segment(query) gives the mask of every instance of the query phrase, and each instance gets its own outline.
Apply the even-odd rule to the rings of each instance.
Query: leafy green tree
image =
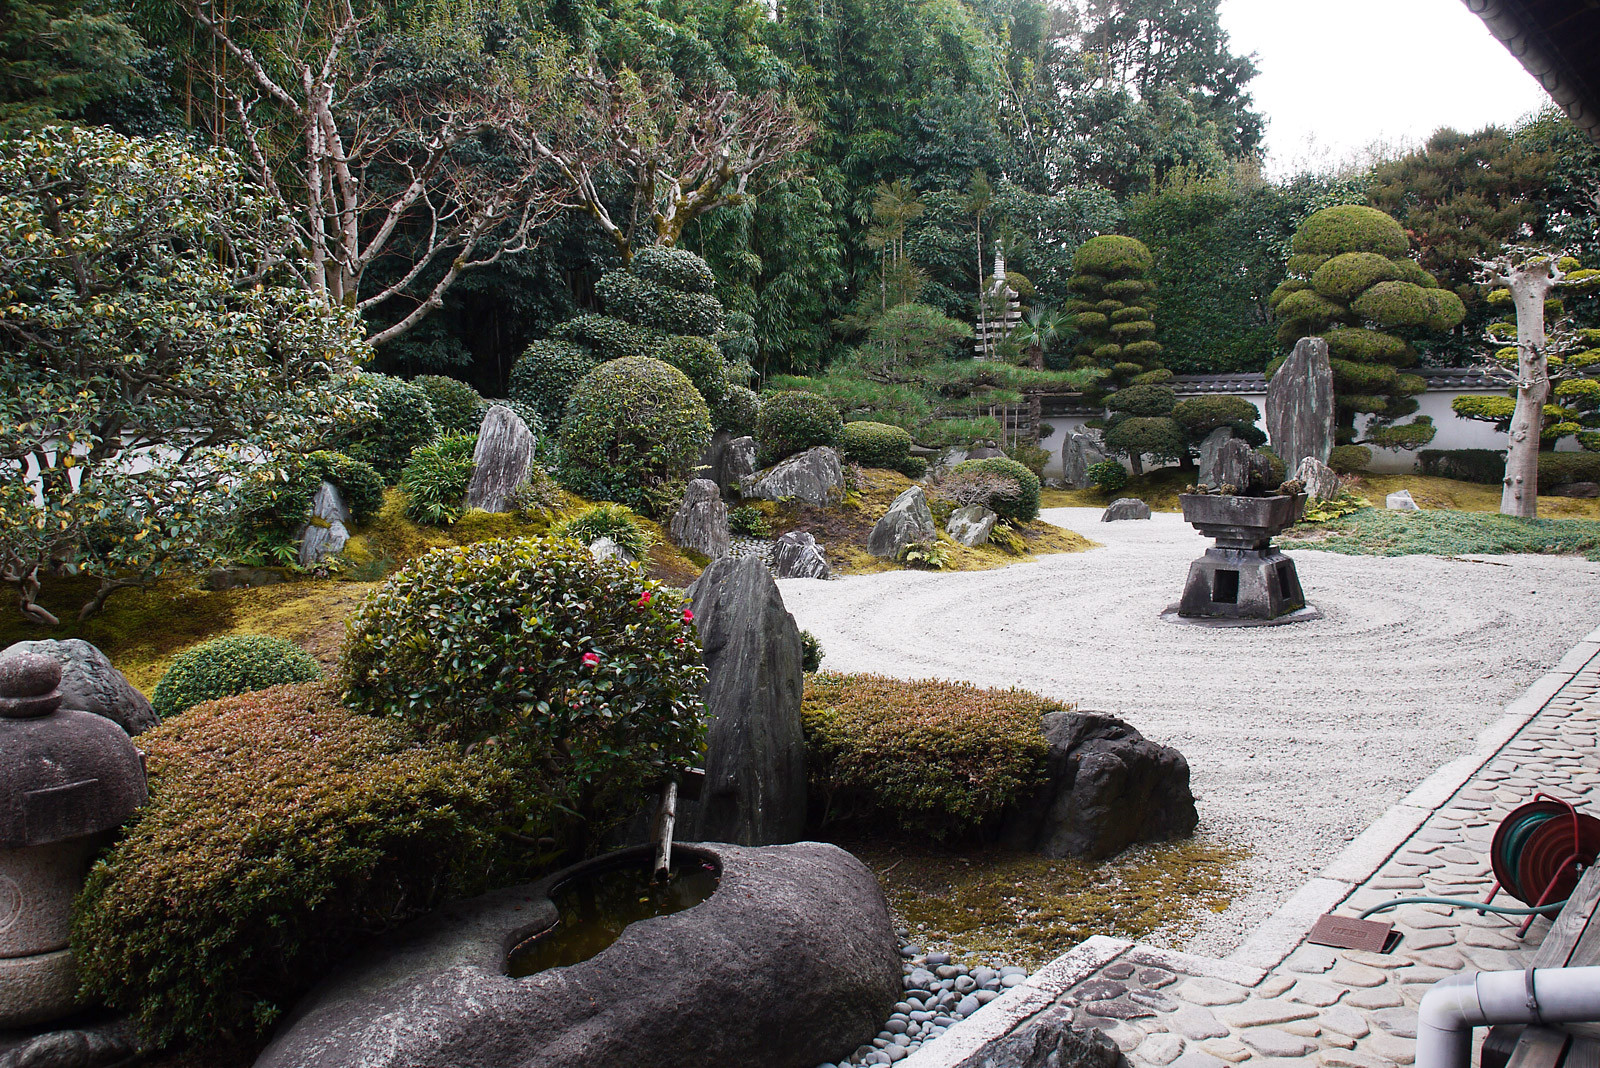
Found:
[[[0,137],[81,116],[86,107],[139,86],[144,81],[137,66],[148,54],[142,38],[129,22],[126,10],[100,0],[0,0]]]
[[[330,304],[298,284],[294,234],[272,199],[247,185],[245,165],[230,155],[197,151],[174,139],[139,140],[92,128],[55,128],[0,143],[0,400],[0,576],[17,589],[22,612],[37,623],[57,622],[37,601],[41,577],[57,571],[98,577],[99,589],[81,612],[90,615],[118,588],[203,562],[225,531],[233,490],[259,456],[314,440],[351,406],[340,392],[353,365],[368,355],[354,311]]]
[[[1287,278],[1269,298],[1279,322],[1277,340],[1286,348],[1304,336],[1321,335],[1329,345],[1336,403],[1336,437],[1341,445],[1355,442],[1357,415],[1368,415],[1362,442],[1379,447],[1417,449],[1431,441],[1436,431],[1427,416],[1402,424],[1402,418],[1418,411],[1416,396],[1426,388],[1423,378],[1402,373],[1419,362],[1411,340],[1454,328],[1466,315],[1462,301],[1411,259],[1408,235],[1394,218],[1364,205],[1342,205],[1315,212],[1295,231]]]

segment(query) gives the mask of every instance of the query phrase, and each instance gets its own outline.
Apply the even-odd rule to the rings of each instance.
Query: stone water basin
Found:
[[[872,873],[851,855],[831,845],[807,842],[784,846],[680,845],[673,851],[679,882],[659,899],[644,902],[618,871],[648,871],[650,847],[637,847],[585,862],[536,882],[457,902],[416,921],[324,981],[303,1000],[256,1063],[256,1068],[570,1068],[628,1065],[632,1068],[691,1068],[721,1062],[805,1068],[842,1058],[876,1033],[902,989],[898,945],[884,898]],[[648,916],[628,924],[618,905],[636,906]]]

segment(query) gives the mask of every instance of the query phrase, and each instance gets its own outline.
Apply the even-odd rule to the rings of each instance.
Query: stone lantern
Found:
[[[77,1008],[76,978],[68,942],[72,903],[95,853],[148,796],[142,757],[125,732],[111,720],[87,712],[60,709],[61,664],[50,656],[21,652],[0,657],[0,1029],[27,1027],[62,1017]]]

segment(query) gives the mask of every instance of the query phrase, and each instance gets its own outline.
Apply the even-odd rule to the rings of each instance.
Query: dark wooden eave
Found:
[[[1579,127],[1600,144],[1600,0],[1464,0],[1467,7],[1481,18],[1488,28],[1541,84]]]

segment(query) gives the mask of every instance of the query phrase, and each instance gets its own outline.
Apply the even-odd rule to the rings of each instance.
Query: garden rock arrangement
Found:
[[[1265,423],[1271,446],[1291,471],[1297,470],[1302,459],[1309,457],[1326,464],[1334,444],[1334,393],[1328,343],[1320,337],[1302,337],[1269,382],[1265,403]]]
[[[702,455],[696,469],[699,477],[711,480],[724,492],[730,494],[737,492],[743,480],[757,471],[757,444],[754,438],[749,436],[732,437],[725,431],[718,431],[713,436],[710,444]]]
[[[1103,522],[1107,522],[1131,520],[1149,520],[1151,516],[1151,510],[1148,504],[1142,500],[1135,498],[1121,498],[1112,502],[1105,510],[1101,518]]]
[[[513,493],[526,480],[538,441],[525,422],[511,409],[503,405],[494,405],[489,408],[480,427],[473,455],[473,473],[466,494],[466,506],[492,512],[506,512]]]
[[[818,446],[784,460],[765,472],[747,476],[740,482],[742,496],[778,501],[793,500],[817,507],[826,507],[838,503],[843,497],[845,486],[843,470],[837,451],[827,446]]]
[[[303,1068],[310,1065],[425,1068],[565,1068],[579,1064],[682,1068],[718,1063],[810,1068],[857,1046],[878,1027],[902,989],[895,934],[877,879],[859,861],[832,845],[811,843],[755,849],[724,845],[680,847],[678,852],[719,865],[717,892],[690,909],[632,924],[605,952],[572,966],[514,979],[506,974],[506,949],[558,921],[550,890],[576,870],[450,905],[414,923],[322,984],[302,1002],[258,1061],[255,1068]]]
[[[730,539],[728,510],[721,498],[720,491],[716,483],[707,479],[696,479],[689,482],[680,505],[670,522],[669,531],[674,542],[684,548],[695,550],[714,560],[730,555]]]
[[[1098,861],[1137,843],[1186,836],[1199,824],[1186,760],[1178,750],[1150,741],[1123,720],[1097,713],[1053,712],[1042,717],[1041,727],[1050,745],[1046,785],[1033,803],[1008,814],[1002,834],[1007,846],[1057,858],[1069,856]]]
[[[685,804],[678,818],[682,837],[690,840],[723,841],[752,845],[796,841],[803,833],[806,807],[805,751],[800,712],[803,680],[800,630],[786,609],[771,573],[760,561],[746,557],[714,561],[688,590],[693,621],[700,635],[708,677],[702,691],[709,723],[706,741],[705,778],[699,801]]]
[[[1094,483],[1088,474],[1089,467],[1108,459],[1095,435],[1083,430],[1068,430],[1063,443],[1062,454],[1064,481],[1069,488],[1082,489],[1090,487]]]
[[[868,552],[875,557],[894,559],[905,549],[911,545],[931,543],[937,539],[937,529],[923,489],[914,485],[900,494],[870,532],[867,545]]]
[[[1294,474],[1295,479],[1304,483],[1307,494],[1314,500],[1331,500],[1337,498],[1344,489],[1337,473],[1325,463],[1311,456],[1306,456],[1300,463]]]
[[[349,539],[348,525],[351,516],[338,488],[330,482],[322,481],[312,499],[310,519],[300,535],[298,562],[302,568],[309,568],[342,551]]]
[[[1219,485],[1224,482],[1221,464],[1223,445],[1234,439],[1232,427],[1221,427],[1212,431],[1202,440],[1199,449],[1197,480],[1200,484]]]
[[[772,545],[771,566],[776,578],[803,578],[826,579],[830,577],[831,570],[820,547],[811,533],[800,531],[792,531],[780,535]]]
[[[971,547],[987,543],[998,519],[996,512],[974,503],[955,510],[951,515],[946,525],[946,532],[962,546]]]
[[[51,657],[61,663],[62,675],[58,689],[63,707],[83,711],[109,719],[132,737],[157,725],[159,721],[149,701],[125,677],[96,646],[80,639],[20,641],[0,652],[0,660],[19,652],[37,653]]]

